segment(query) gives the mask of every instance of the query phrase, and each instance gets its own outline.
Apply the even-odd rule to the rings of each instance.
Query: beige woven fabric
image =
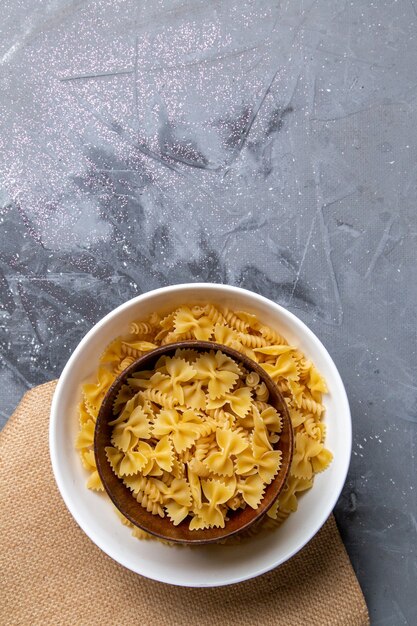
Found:
[[[362,626],[369,624],[367,609],[360,589],[332,516],[314,539],[295,557],[279,568],[256,579],[228,587],[209,589],[178,588],[148,580],[123,568],[101,552],[78,527],[67,510],[56,488],[49,461],[48,440],[49,407],[55,386],[53,381],[34,389],[26,394],[0,436],[1,509],[0,526],[1,530],[0,551],[2,578],[0,590],[0,622],[2,626],[115,625],[196,625],[201,626],[268,625],[303,626],[315,625]]]

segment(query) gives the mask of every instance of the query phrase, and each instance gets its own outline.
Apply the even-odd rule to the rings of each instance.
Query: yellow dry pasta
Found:
[[[130,332],[135,335],[141,335],[139,336],[146,335],[144,336],[149,335],[153,332],[153,327],[150,323],[146,322],[142,322],[141,321],[137,322],[132,322],[130,326]]]
[[[246,333],[248,329],[248,323],[240,318],[237,313],[235,313],[229,309],[225,308],[222,312],[227,325],[241,333]]]
[[[121,389],[115,401],[112,443],[106,450],[111,467],[132,491],[132,496],[151,514],[168,517],[174,525],[186,519],[191,529],[223,527],[232,512],[241,508],[259,506],[266,487],[280,468],[280,453],[272,447],[279,439],[282,428],[281,416],[268,402],[268,391],[254,372],[249,372],[221,351],[212,351],[202,354],[193,350],[177,350],[174,358],[162,357],[152,372],[135,373]],[[259,363],[277,384],[288,406],[294,432],[294,456],[286,486],[264,519],[232,542],[278,527],[296,510],[299,495],[313,486],[315,474],[324,471],[332,461],[332,453],[325,448],[325,434],[323,394],[327,393],[326,383],[309,358],[283,336],[279,330],[271,328],[246,311],[235,311],[206,302],[195,302],[164,313],[154,312],[145,319],[136,319],[129,327],[130,335],[115,338],[105,349],[98,365],[96,379],[83,385],[83,399],[79,406],[80,429],[75,444],[88,475],[87,487],[100,492],[103,488],[96,467],[93,448],[95,422],[104,396],[116,377],[142,355],[161,345],[192,339],[211,341],[231,347]],[[138,539],[153,538],[118,515]]]
[[[116,374],[120,374],[132,364],[136,359],[136,357],[132,356],[126,356],[119,364],[114,370]]]
[[[255,509],[260,505],[266,487],[281,467],[281,452],[273,449],[270,442],[271,435],[283,428],[275,409],[269,405],[263,412],[267,418],[265,422],[254,403],[255,391],[249,387],[238,387],[247,376],[247,372],[233,359],[219,350],[203,352],[188,362],[184,350],[178,350],[174,357],[165,357],[158,360],[153,372],[138,372],[127,382],[136,393],[119,411],[112,423],[111,445],[106,448],[107,457],[114,472],[129,488],[139,504],[152,514],[168,517],[175,526],[187,518],[190,530],[225,526],[228,512],[247,505]],[[218,407],[203,409],[188,408],[185,404],[184,387],[197,380],[208,406],[212,403],[230,406],[230,412]],[[90,420],[84,424],[78,439],[78,446],[92,443]],[[240,466],[240,460],[249,458],[250,467]],[[143,405],[144,400],[152,403],[150,408]],[[164,472],[166,478],[162,481],[157,480]],[[233,509],[227,506],[229,500],[233,501]],[[238,423],[239,416],[247,421]],[[236,508],[238,495],[241,504]],[[173,400],[169,406],[167,398]]]

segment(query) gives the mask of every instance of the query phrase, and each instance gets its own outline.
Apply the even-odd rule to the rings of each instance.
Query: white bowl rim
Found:
[[[196,282],[170,285],[145,292],[123,303],[111,311],[95,324],[81,340],[67,362],[60,376],[53,396],[50,413],[49,436],[50,457],[54,477],[63,500],[74,519],[87,536],[108,556],[131,571],[160,582],[185,587],[192,586],[179,580],[166,579],[163,575],[149,577],[147,573],[132,568],[131,564],[112,551],[83,520],[73,505],[72,497],[66,488],[59,459],[58,449],[55,443],[55,435],[60,414],[59,409],[62,391],[73,364],[93,335],[124,310],[155,296],[172,293],[178,290],[189,291],[200,289],[216,292],[222,291],[229,296],[234,293],[248,296],[277,310],[281,316],[290,320],[292,324],[312,342],[325,357],[329,366],[333,371],[333,375],[338,384],[341,395],[337,401],[342,404],[346,420],[345,442],[343,459],[338,458],[342,465],[338,475],[338,485],[333,490],[319,522],[312,526],[306,534],[303,542],[299,543],[296,549],[288,551],[276,562],[260,568],[248,574],[236,575],[229,579],[213,584],[195,583],[194,587],[224,586],[245,581],[263,574],[281,565],[301,550],[317,533],[327,520],[335,506],[345,483],[350,463],[352,443],[352,426],[350,408],[345,388],[338,370],[332,358],[323,344],[304,322],[286,308],[255,292],[239,287],[218,283]]]

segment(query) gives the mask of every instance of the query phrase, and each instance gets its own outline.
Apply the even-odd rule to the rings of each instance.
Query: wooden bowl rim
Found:
[[[190,545],[201,545],[219,542],[243,532],[260,520],[274,503],[284,488],[289,474],[293,453],[294,434],[291,420],[285,399],[273,380],[261,366],[246,355],[225,345],[209,341],[187,340],[163,345],[148,352],[137,359],[116,378],[106,393],[100,407],[96,422],[94,434],[94,454],[98,473],[105,490],[113,504],[133,525],[158,538],[171,543]],[[142,525],[124,509],[120,505],[112,490],[108,485],[103,465],[108,466],[115,477],[103,447],[101,450],[98,440],[101,424],[110,408],[110,412],[113,418],[113,395],[136,372],[146,368],[142,364],[171,352],[175,353],[177,349],[194,349],[200,351],[220,350],[243,364],[247,369],[257,372],[261,379],[267,386],[269,391],[276,396],[280,403],[279,412],[288,429],[288,450],[286,458],[283,453],[281,468],[268,487],[272,487],[280,478],[280,485],[269,502],[264,507],[260,506],[256,509],[250,509],[253,513],[249,520],[240,527],[227,532],[227,521],[223,529],[215,528],[204,529],[192,532],[203,533],[206,538],[182,539],[165,535],[145,525]],[[210,537],[211,531],[216,531],[216,537]],[[121,484],[130,492],[121,479],[117,477]],[[174,526],[168,518],[164,518],[169,525]],[[111,445],[110,440],[107,445]],[[110,399],[112,400],[109,408]],[[272,406],[278,403],[274,402]]]

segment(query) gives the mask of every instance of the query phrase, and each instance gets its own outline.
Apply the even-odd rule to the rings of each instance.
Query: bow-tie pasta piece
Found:
[[[295,478],[311,479],[313,475],[313,467],[312,462],[313,458],[318,456],[323,450],[323,444],[310,437],[305,433],[297,433],[295,439],[295,450],[291,467],[290,472]]]
[[[126,422],[118,423],[114,428],[112,434],[112,444],[125,452],[131,448],[137,443],[139,439],[149,439],[151,435],[151,425],[147,416],[142,407],[140,405],[134,409]]]
[[[262,410],[260,414],[263,422],[268,430],[275,433],[281,433],[283,425],[281,416],[275,408],[270,406],[263,410]]]
[[[197,379],[207,383],[209,400],[214,400],[222,397],[222,395],[231,390],[239,377],[240,370],[236,363],[229,357],[218,351],[216,353],[212,352],[201,355],[196,361],[194,365]]]
[[[252,402],[251,389],[248,387],[242,387],[224,394],[219,398],[214,400],[210,399],[207,402],[207,409],[217,409],[229,404],[232,411],[239,417],[244,418],[250,410]]]
[[[174,479],[169,486],[170,487],[165,487],[165,498],[173,500],[178,504],[185,507],[190,508],[192,504],[192,496],[191,489],[189,484],[185,478],[181,479]]]
[[[120,477],[121,476],[120,471],[120,466],[121,462],[124,457],[124,453],[115,447],[109,446],[105,448],[107,458],[115,474]]]
[[[78,410],[79,424],[81,430],[83,426],[87,421],[93,419],[86,407],[84,401],[81,401],[78,406]]]
[[[287,352],[277,357],[275,364],[265,363],[264,368],[266,372],[270,375],[273,380],[278,381],[281,379],[288,381],[299,381],[299,375],[296,361],[293,357],[291,353]]]
[[[327,469],[333,459],[333,455],[330,451],[323,447],[319,454],[311,458],[311,461],[314,473],[319,473]]]
[[[144,475],[147,475],[152,465],[152,448],[146,442],[139,442],[137,449],[126,451],[121,461],[119,470],[120,476],[128,476],[136,473],[142,471]]]
[[[186,506],[179,504],[175,500],[171,500],[165,504],[165,510],[168,517],[175,526],[179,525],[190,513],[190,509]]]
[[[219,527],[223,528],[225,524],[225,516],[220,506],[223,504],[233,496],[235,491],[235,485],[233,484],[227,485],[222,482],[215,480],[204,480],[202,483],[202,489],[205,497],[207,498],[208,502],[203,504],[197,512],[196,517],[202,519],[205,527]],[[195,525],[191,519],[190,527],[191,531]]]
[[[195,339],[203,341],[208,341],[212,335],[214,326],[210,318],[205,316],[196,318],[188,307],[184,307],[176,313],[174,322],[175,332],[179,335],[184,335],[191,332]]]
[[[76,449],[80,450],[91,447],[93,445],[94,441],[95,422],[90,418],[82,424],[79,432],[76,439]]]
[[[170,392],[172,388],[170,377],[168,374],[158,371],[148,376],[148,372],[143,372],[144,376],[136,376],[134,375],[128,379],[128,383],[131,389],[135,390],[144,389],[153,389],[161,392],[165,394]]]
[[[312,487],[313,483],[312,479],[297,478],[290,476],[284,489],[278,499],[277,504],[281,511],[290,512],[295,512],[298,507],[298,502],[295,494],[308,490]]]
[[[174,460],[174,455],[171,442],[168,436],[166,436],[159,440],[152,452],[150,456],[155,462],[161,470],[165,471],[170,472],[172,468]]]
[[[308,371],[309,377],[308,381],[309,389],[311,395],[314,400],[320,403],[322,398],[322,394],[327,393],[327,386],[325,381],[313,365],[311,365]]]
[[[176,452],[180,453],[193,445],[200,435],[200,429],[202,422],[202,418],[192,410],[187,410],[182,413],[174,409],[162,409],[156,419],[153,428],[153,436],[158,437],[169,435],[172,439]]]
[[[259,475],[254,475],[244,479],[239,480],[237,489],[239,493],[241,493],[245,502],[254,509],[257,509],[263,497],[265,489],[265,484],[262,479]]]
[[[265,452],[268,452],[272,450],[272,447],[269,441],[267,433],[267,428],[258,411],[255,406],[253,416],[254,427],[251,439],[251,445],[253,453],[255,459],[261,459]]]
[[[184,405],[187,407],[198,410],[204,410],[206,407],[206,395],[203,389],[203,385],[202,381],[194,381],[196,382],[183,386],[184,401]]]
[[[230,430],[222,430],[218,429],[216,432],[216,441],[221,451],[211,453],[204,462],[208,469],[221,476],[233,476],[233,464],[232,457],[238,455],[248,447],[248,442],[240,435]]]
[[[97,383],[87,383],[83,385],[82,389],[85,405],[88,411],[95,420],[96,418],[102,401],[108,389],[116,377],[116,375],[108,370],[104,367],[99,367],[97,374]]]
[[[165,509],[169,518],[170,518],[174,525],[178,525],[182,521],[188,516],[193,502],[192,491],[190,485],[185,478],[183,479],[174,479],[170,485],[171,486],[165,488],[165,501],[166,499]]]
[[[133,390],[131,389],[129,385],[123,385],[117,395],[115,400],[113,404],[113,414],[115,415],[119,414],[121,409],[126,406],[126,403],[131,400],[134,394]]]
[[[116,414],[113,407],[113,412],[116,416],[109,424],[110,426],[114,426],[117,424],[122,423],[127,421],[134,410],[138,406],[144,407],[144,404],[139,396],[136,394],[127,401],[124,405]]]
[[[190,467],[188,464],[188,470],[187,475],[188,481],[190,488],[191,493],[192,501],[197,509],[202,506],[202,491],[200,479],[199,475],[190,469]]]
[[[165,367],[170,378],[171,392],[172,396],[182,405],[184,404],[184,391],[182,385],[195,378],[196,370],[183,359],[173,357],[175,358],[166,358]]]
[[[282,452],[279,450],[272,450],[274,451],[265,452],[260,459],[257,460],[259,474],[262,479],[266,484],[270,484],[278,472],[281,466],[282,458]]]
[[[104,491],[104,488],[97,470],[94,453],[93,450],[81,450],[81,457],[82,463],[84,467],[90,474],[86,484],[87,488],[96,491]]]
[[[123,357],[122,344],[122,338],[117,338],[111,342],[105,349],[100,358],[100,363],[109,365],[118,364]]]
[[[270,484],[280,468],[282,454],[280,450],[273,450],[267,436],[266,428],[257,410],[254,413],[254,429],[251,438],[251,446],[238,456],[236,464],[236,472],[243,476],[251,475],[255,469],[266,484]]]
[[[237,332],[231,329],[221,325],[217,324],[214,328],[214,338],[217,343],[232,347],[233,342],[238,342],[238,336]]]

